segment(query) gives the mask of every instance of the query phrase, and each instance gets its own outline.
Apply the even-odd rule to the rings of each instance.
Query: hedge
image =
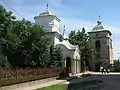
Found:
[[[42,79],[48,78],[51,77],[58,76],[62,78],[66,76],[67,75],[65,71],[66,71],[65,68],[20,68],[10,69],[10,68],[8,69],[4,68],[0,68],[0,86],[4,86],[9,85],[21,83],[31,81]]]

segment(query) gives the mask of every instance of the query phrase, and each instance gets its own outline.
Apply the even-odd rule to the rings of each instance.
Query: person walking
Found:
[[[100,68],[100,70],[102,73],[103,75],[104,69],[102,65]]]

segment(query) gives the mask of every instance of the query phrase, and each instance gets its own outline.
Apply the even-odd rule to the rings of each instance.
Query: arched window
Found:
[[[98,39],[95,43],[95,47],[97,52],[100,52],[101,44],[100,46],[100,41]]]

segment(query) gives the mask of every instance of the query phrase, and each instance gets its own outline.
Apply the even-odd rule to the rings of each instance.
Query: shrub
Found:
[[[0,68],[0,86],[8,85],[13,84],[24,82],[35,80],[46,78],[51,77],[58,76],[62,73],[63,74],[62,78],[64,75],[65,78],[65,73],[62,72],[63,70],[64,72],[65,71],[64,68],[46,68],[48,67],[44,68],[38,68],[40,67],[36,68],[31,68],[27,67],[29,68],[17,68],[13,69],[7,68]]]
[[[11,67],[10,63],[8,62],[7,57],[1,54],[0,57],[0,67],[7,67],[5,68]]]

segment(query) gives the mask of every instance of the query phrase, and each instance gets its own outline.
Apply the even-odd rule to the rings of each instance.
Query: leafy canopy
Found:
[[[52,58],[54,59],[52,61],[56,64],[58,59],[54,56],[58,57],[60,52],[54,51],[56,52],[51,52],[54,53],[53,56],[50,55],[48,49],[48,48],[50,41],[46,36],[45,38],[46,33],[43,27],[35,25],[35,24],[30,22],[30,21],[24,19],[22,20],[16,20],[15,16],[12,15],[12,12],[7,12],[0,4],[0,46],[1,46],[0,50],[3,55],[1,58],[3,61],[0,61],[0,65],[2,66],[6,66],[3,63],[5,61],[6,63],[8,61],[10,65],[13,67],[24,67],[29,66],[33,67],[38,66],[43,67],[50,66],[50,61],[51,63],[50,56],[55,58]],[[4,60],[6,60],[6,59],[2,59],[5,57],[2,57],[7,55],[7,61]],[[58,66],[60,65],[54,64],[54,66]]]
[[[70,43],[74,45],[78,45],[81,53],[81,56],[82,66],[83,64],[82,68],[83,70],[85,66],[88,66],[89,68],[89,61],[92,60],[93,56],[94,58],[94,52],[91,47],[89,41],[89,35],[85,32],[85,28],[82,28],[82,30],[81,30],[76,31],[78,30],[74,31],[76,30],[70,32],[69,37],[69,39]]]

